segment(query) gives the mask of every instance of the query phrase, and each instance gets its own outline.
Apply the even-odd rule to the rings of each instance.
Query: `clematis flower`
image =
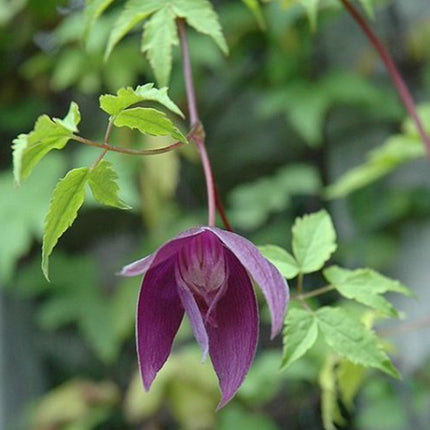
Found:
[[[127,276],[144,275],[138,299],[136,330],[139,367],[145,390],[149,389],[156,375],[169,356],[173,341],[185,313],[189,316],[194,335],[202,350],[204,361],[208,352],[218,378],[222,396],[218,409],[225,405],[234,395],[242,383],[254,357],[258,338],[258,310],[252,280],[259,286],[268,304],[272,321],[272,338],[280,332],[289,297],[287,283],[275,267],[262,256],[257,248],[248,240],[236,234],[214,227],[203,227],[187,230],[165,244],[152,254],[123,268],[121,274]]]

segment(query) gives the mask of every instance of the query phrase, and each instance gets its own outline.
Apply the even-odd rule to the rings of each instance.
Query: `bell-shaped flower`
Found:
[[[268,304],[272,321],[272,338],[280,332],[289,297],[287,283],[275,267],[262,256],[257,248],[248,240],[236,234],[214,227],[198,227],[184,232],[162,246],[152,254],[123,268],[121,274],[127,276],[144,275],[138,299],[136,329],[138,358],[141,375],[145,389],[149,389],[156,375],[169,356],[174,338],[179,328],[185,312],[190,320],[194,335],[202,350],[204,359],[209,354],[219,381],[222,397],[217,409],[225,405],[234,395],[242,383],[255,355],[258,335],[258,310],[252,280],[259,286]]]

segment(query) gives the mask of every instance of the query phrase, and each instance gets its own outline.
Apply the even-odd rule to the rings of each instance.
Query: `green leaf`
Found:
[[[263,246],[259,246],[258,248],[264,257],[268,259],[280,272],[286,279],[291,279],[297,276],[299,270],[298,269],[297,263],[292,255],[282,248],[278,246],[274,245],[267,245]]]
[[[254,15],[257,21],[257,22],[261,29],[265,29],[266,27],[266,23],[258,0],[242,0],[242,1],[249,9]]]
[[[425,148],[418,137],[406,135],[396,135],[389,138],[381,147],[370,152],[367,157],[368,160],[363,164],[350,170],[338,179],[335,183],[328,186],[324,191],[325,198],[330,199],[343,197],[348,194],[367,185],[388,174],[400,165],[415,159],[427,156]]]
[[[90,171],[88,181],[94,197],[99,203],[121,209],[129,209],[131,208],[118,197],[119,188],[116,181],[117,181],[118,177],[116,173],[113,169],[112,164],[106,160],[102,160],[94,169]]]
[[[207,35],[211,37],[226,55],[228,52],[228,47],[224,38],[217,14],[213,8],[211,2],[207,0],[172,0],[167,2],[171,4],[176,16],[181,17],[186,19],[187,23],[199,32]]]
[[[125,109],[139,102],[150,101],[157,102],[176,114],[184,118],[183,114],[176,104],[171,100],[167,94],[167,88],[165,87],[160,89],[154,88],[152,82],[141,86],[138,86],[134,89],[130,87],[118,89],[117,95],[104,95],[100,96],[100,108],[112,116],[115,116]]]
[[[170,8],[162,8],[154,14],[145,24],[142,42],[142,52],[146,53],[148,59],[156,77],[158,83],[162,86],[168,85],[171,72],[172,62],[172,46],[178,45],[178,40],[175,16]]]
[[[331,348],[341,356],[356,364],[366,367],[371,367],[376,368],[396,378],[400,378],[398,371],[393,365],[389,358],[381,348],[377,337],[374,332],[364,326],[361,321],[353,317],[346,311],[340,308],[326,307],[322,307],[316,311],[315,315],[319,328],[323,334],[326,342]]]
[[[397,311],[390,302],[380,295],[390,291],[398,292],[410,296],[411,292],[397,281],[388,278],[370,269],[347,270],[336,266],[332,266],[324,271],[324,276],[344,297],[355,300],[379,311],[389,316],[394,317],[399,316]]]
[[[157,136],[163,136],[170,135],[175,139],[185,143],[187,143],[187,139],[170,120],[164,113],[155,109],[138,107],[136,108],[131,108],[120,112],[114,119],[114,124],[119,127],[125,126],[133,129],[137,129],[142,133]]]
[[[129,0],[126,4],[121,14],[115,23],[109,38],[105,54],[105,60],[109,57],[113,49],[116,45],[132,28],[152,14],[154,12],[159,9],[161,4],[165,2],[158,0],[148,0],[144,1],[140,0]]]
[[[363,7],[367,15],[371,18],[375,17],[374,16],[373,0],[359,0]]]
[[[20,134],[13,142],[13,152],[14,174],[15,181],[18,185],[29,176],[34,167],[47,153],[53,149],[62,149],[67,143],[77,129],[77,126],[80,120],[80,116],[78,106],[72,102],[67,115],[63,120],[55,118],[52,120],[46,115],[40,116],[36,122],[34,130],[27,134]]]
[[[321,410],[323,426],[325,430],[336,430],[337,428],[334,424],[344,425],[345,421],[340,410],[337,399],[336,378],[335,369],[336,361],[333,356],[328,355],[320,372],[319,377],[319,384],[321,388]]]
[[[285,327],[283,333],[283,338],[284,348],[282,362],[282,367],[286,368],[304,355],[314,344],[317,338],[318,332],[318,328],[316,320],[313,314],[305,310],[292,308],[288,311],[285,323]]]
[[[299,1],[305,9],[309,20],[310,26],[313,31],[316,29],[318,11],[318,7],[320,2],[320,0],[299,0]]]
[[[85,187],[89,174],[89,168],[72,169],[57,185],[52,195],[49,209],[45,219],[45,231],[43,239],[42,254],[42,269],[45,276],[49,281],[49,257],[59,238],[71,225],[75,219],[78,211],[84,202]]]
[[[86,38],[97,20],[102,13],[107,9],[114,0],[87,0],[86,4],[85,15],[85,24],[84,37]]]
[[[297,218],[292,229],[293,236],[292,241],[293,252],[301,273],[309,273],[314,272],[322,268],[325,262],[329,259],[331,255],[336,249],[336,234],[330,216],[324,209],[310,215],[306,215],[301,218]]]

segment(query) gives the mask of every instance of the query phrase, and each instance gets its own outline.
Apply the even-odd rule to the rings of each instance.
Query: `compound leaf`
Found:
[[[49,281],[49,257],[59,238],[71,225],[75,219],[78,211],[84,202],[85,187],[89,174],[89,168],[85,168],[71,169],[64,178],[60,180],[53,192],[48,212],[45,219],[45,230],[43,238],[42,253],[42,269],[45,276]]]

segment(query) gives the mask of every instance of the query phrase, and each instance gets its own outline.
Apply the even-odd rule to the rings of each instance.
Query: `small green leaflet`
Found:
[[[158,83],[163,86],[168,85],[172,66],[172,47],[178,45],[178,40],[175,16],[170,8],[161,8],[145,23],[141,49],[146,54],[153,70]]]
[[[143,133],[155,136],[165,136],[169,135],[178,140],[184,143],[188,142],[186,138],[164,113],[154,109],[137,107],[138,108],[132,108],[121,111],[114,119],[114,124],[119,127],[125,126],[133,129],[137,129],[142,133]]]
[[[291,279],[297,276],[298,272],[298,268],[297,263],[292,255],[282,248],[278,246],[274,245],[267,245],[263,246],[259,246],[258,248],[264,257],[268,259],[280,272],[286,279]]]
[[[102,95],[99,100],[101,109],[113,116],[115,116],[125,109],[137,103],[147,101],[157,102],[176,114],[184,118],[183,114],[176,104],[169,98],[166,87],[158,89],[153,86],[152,82],[144,85],[136,87],[136,90],[130,87],[118,89],[117,95]]]
[[[20,134],[13,142],[13,152],[14,174],[15,181],[18,185],[29,176],[34,167],[47,153],[53,149],[62,149],[77,130],[77,126],[80,121],[80,116],[79,109],[76,103],[72,102],[69,109],[68,113],[63,120],[55,118],[52,120],[46,115],[40,116],[36,122],[34,130],[27,134]]]
[[[45,230],[43,239],[42,254],[42,269],[45,276],[49,281],[49,257],[59,238],[71,225],[77,216],[78,211],[83,204],[85,191],[85,185],[88,179],[90,173],[90,169],[85,167],[71,170],[67,174],[57,185],[52,195],[48,212],[45,219]]]
[[[283,333],[283,341],[284,347],[282,361],[282,367],[286,368],[304,355],[314,344],[317,338],[318,332],[317,322],[313,314],[305,310],[293,308],[289,310],[285,322],[285,327]]]
[[[323,334],[326,342],[335,352],[353,363],[367,367],[371,367],[379,369],[388,374],[396,378],[400,378],[398,371],[393,365],[388,357],[380,347],[378,338],[373,331],[366,329],[364,325],[360,321],[353,317],[346,311],[340,308],[328,307],[322,307],[315,312],[315,315],[319,328]]]
[[[366,305],[379,311],[391,317],[399,317],[398,313],[391,303],[386,300],[381,294],[392,291],[411,296],[411,292],[397,281],[388,278],[370,269],[347,270],[336,266],[333,266],[323,271],[325,279],[331,284],[345,297]]]
[[[364,382],[365,374],[365,369],[363,366],[352,363],[348,360],[342,359],[338,364],[336,371],[337,381],[340,394],[342,401],[346,408],[352,411],[353,405],[353,400]]]
[[[114,0],[86,0],[85,17],[85,28],[84,33],[85,37],[87,37],[99,16],[105,11]]]
[[[129,0],[115,24],[107,45],[105,57],[109,56],[116,44],[136,25],[149,18],[144,27],[144,32],[142,42],[142,51],[146,53],[158,82],[162,85],[167,85],[169,80],[172,62],[172,46],[178,44],[178,40],[175,22],[176,18],[182,18],[197,31],[211,37],[224,53],[228,53],[228,48],[224,38],[217,14],[208,0]]]
[[[293,253],[301,273],[309,273],[314,272],[322,268],[325,262],[329,259],[331,255],[336,249],[336,234],[330,217],[324,209],[310,215],[306,215],[301,218],[297,218],[292,229],[293,236],[292,241],[292,245]]]
[[[94,197],[99,203],[121,209],[129,209],[131,208],[118,197],[119,188],[116,182],[118,178],[116,173],[113,169],[111,163],[103,159],[94,169],[90,171],[88,182]]]

